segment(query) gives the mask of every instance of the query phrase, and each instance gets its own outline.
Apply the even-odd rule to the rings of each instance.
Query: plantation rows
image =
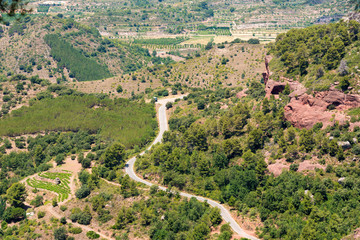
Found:
[[[43,172],[45,173],[40,173],[39,176],[42,177],[54,180],[57,178],[58,178],[62,181],[60,182],[66,182],[68,185],[70,182],[71,173],[60,173],[54,172],[56,173],[52,172]]]
[[[152,45],[149,44],[145,45],[141,45],[144,47],[148,49],[160,49],[175,50],[179,49],[196,48],[204,48],[204,45],[200,44],[191,44],[173,45]]]
[[[44,37],[45,42],[50,46],[51,50],[51,55],[58,63],[58,68],[67,67],[70,71],[70,77],[76,78],[77,80],[82,81],[97,80],[106,78],[111,76],[111,75],[108,69],[105,65],[101,65],[93,59],[85,57],[79,50],[74,48],[71,44],[61,39],[59,35],[53,34],[49,34]]]
[[[105,139],[111,139],[118,140],[128,148],[136,145],[142,147],[149,143],[155,135],[155,131],[157,124],[155,117],[156,113],[153,105],[144,103],[136,103],[121,99],[114,100],[108,99],[102,99],[89,95],[87,96],[61,96],[54,99],[45,99],[35,102],[31,107],[24,107],[17,110],[13,111],[9,117],[0,120],[0,135],[8,135],[12,136],[31,133],[36,133],[42,131],[77,131],[82,130],[93,134],[97,133]],[[94,110],[93,106],[102,106]]]
[[[189,38],[183,37],[178,37],[174,38],[166,38],[148,39],[134,39],[134,43],[136,44],[140,44],[144,45],[148,44],[153,45],[176,45],[181,43],[187,40],[189,40]]]
[[[54,192],[58,194],[58,202],[62,202],[68,198],[71,191],[69,186],[71,173],[51,173],[47,172],[45,173],[39,174],[39,176],[50,179],[55,179],[58,177],[60,178],[61,182],[58,186],[54,183],[33,179],[27,179],[27,184],[32,187],[35,188],[39,189],[43,189]]]

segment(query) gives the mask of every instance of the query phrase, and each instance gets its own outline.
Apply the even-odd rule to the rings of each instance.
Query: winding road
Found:
[[[179,192],[181,196],[189,198],[195,197],[198,201],[207,201],[212,207],[216,207],[220,209],[222,218],[229,223],[235,233],[237,233],[239,236],[253,240],[259,240],[255,237],[246,233],[244,229],[242,229],[236,221],[231,215],[229,211],[221,204],[213,200],[183,192]],[[182,98],[185,96],[180,96],[180,97],[161,99],[157,102],[161,105],[158,110],[159,132],[155,140],[147,149],[148,151],[155,144],[161,142],[163,137],[164,132],[168,130],[168,125],[165,106],[167,102],[174,102],[177,98]],[[129,159],[127,163],[125,168],[126,172],[129,176],[129,177],[138,182],[140,182],[149,186],[154,184],[139,177],[138,177],[134,170],[134,165],[137,157],[132,157],[134,158]],[[163,186],[159,186],[159,189],[166,190],[167,188]],[[145,151],[139,154],[144,156]]]

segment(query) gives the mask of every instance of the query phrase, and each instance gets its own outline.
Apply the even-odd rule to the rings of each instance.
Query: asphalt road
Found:
[[[253,240],[257,240],[259,239],[246,233],[239,225],[231,215],[229,211],[221,204],[215,201],[203,197],[190,194],[184,192],[180,192],[180,195],[189,198],[194,197],[200,201],[207,201],[211,206],[216,207],[220,209],[222,218],[229,223],[235,233],[237,233],[239,236]],[[158,110],[159,132],[155,140],[147,149],[148,150],[155,144],[161,142],[164,132],[168,130],[168,125],[165,106],[167,102],[174,102],[178,98],[183,98],[183,96],[179,96],[181,97],[163,99],[159,99],[158,103],[161,105]],[[139,177],[138,177],[134,170],[134,165],[137,157],[132,157],[134,158],[129,159],[126,166],[125,170],[129,177],[138,182],[140,182],[149,186],[154,184]],[[165,190],[168,188],[159,185],[159,189]],[[145,152],[140,153],[142,156]]]

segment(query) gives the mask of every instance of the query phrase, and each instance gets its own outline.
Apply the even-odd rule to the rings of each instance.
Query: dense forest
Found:
[[[359,198],[356,193],[358,190],[359,164],[350,160],[360,154],[360,148],[357,144],[360,128],[349,130],[349,124],[342,125],[336,124],[323,130],[320,122],[311,129],[296,129],[283,118],[283,106],[289,101],[288,92],[281,93],[280,98],[263,99],[265,93],[261,84],[255,82],[249,85],[248,96],[240,100],[233,97],[231,90],[199,91],[192,93],[185,99],[186,107],[176,107],[175,115],[169,121],[171,131],[165,133],[163,143],[156,146],[148,154],[138,160],[137,167],[138,171],[147,176],[157,176],[153,179],[160,178],[159,183],[178,189],[188,191],[226,203],[245,214],[259,217],[263,224],[258,235],[265,239],[339,239],[358,226],[360,218],[355,214],[360,207]],[[290,165],[290,171],[284,171],[278,178],[270,174],[267,165],[278,159],[285,159]],[[324,168],[305,175],[297,171],[301,162],[315,157]],[[236,104],[228,110],[222,110],[216,101],[229,99]],[[336,143],[339,141],[349,141],[352,145],[352,149],[346,151]],[[345,182],[338,182],[338,178],[344,178]]]
[[[44,37],[45,42],[50,46],[51,50],[51,54],[54,59],[58,62],[58,67],[62,68],[66,67],[70,72],[69,76],[72,78],[75,78],[79,81],[85,81],[103,79],[111,76],[106,66],[101,65],[94,60],[84,56],[79,50],[75,49],[72,45],[65,41],[61,39],[60,35],[53,34],[49,34]]]

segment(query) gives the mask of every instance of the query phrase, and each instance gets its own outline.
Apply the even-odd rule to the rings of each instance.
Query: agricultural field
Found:
[[[39,174],[35,177],[27,179],[26,182],[30,187],[37,189],[42,189],[54,192],[58,195],[57,201],[62,202],[66,200],[71,192],[69,184],[70,184],[70,178],[72,174],[71,173],[63,172],[44,172]],[[61,179],[60,180],[60,184],[55,184],[55,179],[57,178]]]
[[[94,134],[98,133],[104,139],[121,141],[127,147],[132,147],[135,145],[142,147],[152,140],[155,135],[157,124],[155,117],[155,110],[152,104],[134,102],[124,99],[120,99],[112,100],[108,98],[103,98],[91,95],[79,95],[61,96],[53,98],[51,92],[44,92],[45,99],[33,101],[31,106],[22,108],[12,111],[8,117],[0,120],[1,129],[0,130],[0,135],[5,136],[12,136],[49,131],[86,131]]]

